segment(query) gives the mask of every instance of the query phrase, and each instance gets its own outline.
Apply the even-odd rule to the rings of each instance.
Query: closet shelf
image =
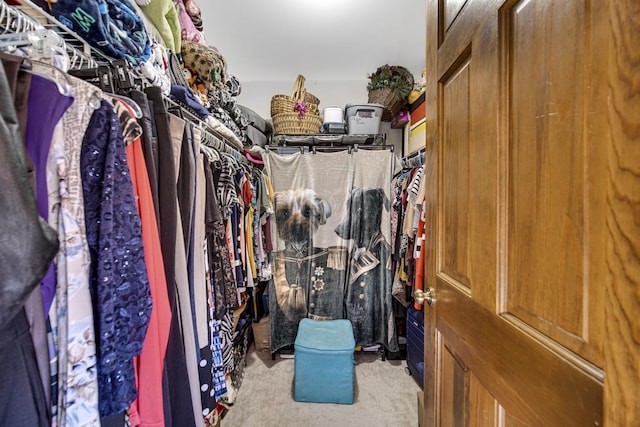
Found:
[[[314,145],[321,146],[365,145],[384,145],[386,141],[386,134],[355,134],[351,135],[341,134],[276,134],[272,140],[272,145],[285,146],[310,146]]]

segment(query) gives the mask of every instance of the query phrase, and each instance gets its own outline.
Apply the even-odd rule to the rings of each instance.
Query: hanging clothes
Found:
[[[0,253],[0,274],[3,279],[0,288],[0,375],[1,382],[11,386],[0,389],[0,411],[3,415],[3,422],[9,425],[49,426],[50,418],[28,323],[23,307],[24,303],[45,274],[58,248],[54,230],[39,217],[33,192],[28,180],[24,147],[13,98],[7,96],[0,99],[0,180],[4,189],[0,196],[0,206],[3,212],[3,221],[0,221],[3,249]],[[18,92],[10,87],[3,65],[0,69],[0,92],[7,94]],[[18,81],[16,75],[12,81]]]
[[[166,101],[158,87],[130,94],[139,100],[142,114],[137,124],[126,105],[89,84],[40,63],[33,66],[42,82],[54,85],[37,92],[47,98],[25,116],[24,130],[38,123],[34,118],[59,106],[57,86],[70,88],[66,110],[57,113],[60,119],[49,118],[36,132],[48,132],[32,145],[36,180],[44,179],[41,209],[60,241],[51,283],[47,297],[48,311],[42,305],[41,290],[33,285],[40,302],[29,299],[29,311],[42,314],[39,319],[29,316],[25,330],[18,315],[8,323],[17,332],[9,337],[22,351],[32,378],[15,368],[26,381],[17,388],[26,395],[38,396],[42,404],[16,417],[16,425],[39,425],[40,412],[46,417],[46,426],[119,426],[127,422],[134,426],[217,425],[224,411],[232,406],[243,376],[251,320],[248,300],[257,282],[271,278],[269,224],[271,194],[267,176],[241,161],[242,154],[185,117],[168,114]],[[0,341],[5,338],[0,324]],[[16,101],[26,113],[30,110]]]
[[[188,381],[192,396],[191,403],[197,427],[203,425],[202,411],[203,411],[200,400],[196,398],[199,394],[198,359],[196,354],[195,333],[190,298],[187,261],[184,233],[182,226],[182,214],[180,208],[179,197],[175,202],[176,210],[177,225],[175,231],[175,276],[178,299],[178,311],[181,318],[182,335],[184,342],[184,351],[186,362]],[[176,174],[175,173],[173,185],[176,189],[180,172],[180,160],[183,149],[183,138],[186,121],[170,113],[169,118]]]
[[[58,237],[61,246],[56,258],[57,274],[56,294],[49,312],[50,331],[52,390],[52,413],[57,426],[73,425],[80,419],[88,425],[97,426],[100,422],[98,403],[98,392],[94,320],[89,283],[90,257],[86,233],[84,207],[80,169],[80,155],[83,138],[102,92],[94,86],[75,78],[69,77],[70,89],[76,99],[63,116],[60,125],[63,138],[53,138],[48,162],[49,194],[49,206],[53,208],[50,220],[58,231]],[[34,62],[34,70],[53,78],[56,73],[50,68]]]
[[[157,137],[158,159],[157,163],[159,215],[161,246],[168,287],[167,291],[171,308],[171,325],[165,361],[166,385],[164,389],[165,425],[170,426],[196,426],[190,385],[182,333],[179,323],[180,314],[178,307],[176,281],[176,232],[178,224],[177,217],[178,208],[177,204],[176,175],[173,147],[169,121],[169,115],[163,101],[161,88],[156,87],[149,87],[145,89],[155,126],[155,133]]]
[[[24,136],[26,130],[28,95],[32,74],[28,63],[21,57],[0,53],[0,57],[12,92],[12,97],[20,126],[20,135]],[[45,315],[40,286],[33,290],[25,301],[24,306],[25,314],[29,323],[32,342],[35,349],[44,349],[48,347]],[[48,354],[44,351],[36,351],[37,365],[45,396],[46,407],[51,408],[51,389],[49,385],[50,371]],[[34,186],[34,168],[30,158],[25,156],[27,175],[32,186]]]
[[[88,126],[93,109],[88,101],[94,89],[83,82],[79,82],[75,89],[76,101],[68,113],[63,118],[65,142],[56,156],[60,193],[60,218],[59,237],[64,246],[57,259],[58,271],[56,296],[50,314],[54,347],[57,355],[57,383],[58,397],[57,402],[58,426],[73,425],[80,419],[86,420],[87,425],[100,425],[98,392],[96,335],[94,325],[94,315],[89,280],[91,259],[87,238],[84,201],[80,173],[80,155],[83,135]]]
[[[75,98],[60,93],[58,84],[49,78],[34,74],[31,80],[29,95],[27,125],[25,140],[25,145],[28,153],[34,164],[35,169],[36,199],[39,213],[46,221],[49,217],[49,192],[47,186],[47,161],[54,129],[60,119],[73,102]],[[41,283],[41,288],[44,310],[48,314],[55,292],[56,283],[54,266],[52,263]]]
[[[392,241],[393,263],[393,297],[405,308],[412,304],[417,311],[422,309],[421,305],[413,303],[411,295],[415,289],[422,289],[424,278],[424,265],[425,251],[424,242],[425,234],[424,225],[426,219],[424,215],[425,181],[426,165],[421,164],[422,156],[416,156],[417,162],[409,164],[393,179],[392,186],[394,190],[393,205],[392,229],[395,237]]]
[[[95,111],[83,141],[81,157],[81,167],[87,234],[91,256],[90,287],[96,320],[98,356],[98,379],[101,417],[105,417],[124,411],[135,400],[137,393],[133,363],[133,358],[141,352],[149,321],[152,305],[142,243],[141,227],[128,166],[123,138],[118,119],[112,106],[103,100],[100,109]]]
[[[160,229],[160,217],[158,191],[158,137],[154,117],[150,109],[150,103],[146,93],[138,90],[132,90],[129,95],[140,108],[142,116],[137,120],[143,130],[141,137],[142,146],[151,193],[155,210],[155,215],[158,225],[158,229]]]
[[[216,402],[226,391],[226,386],[224,382],[224,373],[222,369],[219,330],[217,326],[217,319],[213,316],[215,306],[211,270],[208,261],[209,257],[206,236],[206,207],[207,203],[206,170],[209,165],[208,158],[200,151],[201,132],[199,128],[194,128],[194,139],[197,143],[196,172],[196,187],[194,217],[193,245],[194,253],[194,299],[193,297],[199,352],[199,363],[200,395],[203,412],[207,425],[215,425],[219,417]]]
[[[153,305],[148,328],[141,354],[134,359],[138,396],[129,409],[130,423],[134,426],[165,426],[164,418],[162,384],[164,364],[171,320],[171,311],[167,294],[167,287],[154,204],[145,160],[142,149],[142,127],[135,120],[129,107],[123,101],[113,100],[125,135],[127,158],[141,221],[143,245]]]

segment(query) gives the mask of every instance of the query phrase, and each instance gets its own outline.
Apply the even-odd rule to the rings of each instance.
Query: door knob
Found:
[[[425,291],[418,289],[414,289],[413,296],[415,302],[420,305],[423,305],[425,301],[430,307],[433,303],[434,292],[433,288],[429,287]]]

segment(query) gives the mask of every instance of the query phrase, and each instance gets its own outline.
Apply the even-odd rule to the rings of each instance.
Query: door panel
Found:
[[[500,316],[476,303],[457,288],[443,281],[438,283],[437,318],[438,332],[450,350],[488,390],[505,410],[517,418],[535,425],[576,425],[581,426],[596,425],[593,420],[601,416],[602,396],[602,383],[582,370],[573,368],[556,353],[516,328]],[[442,373],[443,386],[454,379]],[[472,413],[475,408],[468,408]]]
[[[484,385],[470,372],[469,401],[469,407],[472,412],[470,412],[468,425],[471,427],[493,427],[497,425],[498,407],[496,401]]]
[[[455,4],[440,0],[427,0],[427,124],[426,163],[430,169],[427,174],[427,257],[426,286],[435,288],[435,304],[425,307],[425,395],[426,425],[602,426],[604,369],[603,304],[606,272],[605,249],[606,144],[602,141],[606,127],[607,19],[601,1],[565,0],[561,2],[542,0],[470,0],[458,3],[455,21],[446,19]]]
[[[458,357],[453,353],[449,347],[445,344],[442,348],[441,364],[443,376],[451,380],[442,386],[441,395],[442,419],[443,425],[447,425],[453,427],[461,427],[466,425],[466,413],[465,409],[468,398],[469,384],[468,370]]]
[[[470,64],[469,60],[463,60],[461,64],[453,70],[452,75],[442,84],[443,111],[441,115],[443,122],[444,142],[442,150],[443,162],[443,179],[441,191],[443,202],[440,217],[443,222],[442,240],[440,244],[443,248],[443,255],[441,273],[449,275],[470,291],[471,287],[469,276],[467,251],[470,246],[469,221],[469,200],[470,196],[469,179],[470,160],[469,115],[469,80]]]
[[[583,1],[542,2],[527,0],[503,8],[501,16],[505,43],[501,50],[509,83],[506,93],[508,121],[508,216],[507,220],[508,236],[506,251],[509,255],[506,286],[502,297],[505,304],[501,311],[510,313],[563,346],[601,366],[602,356],[590,347],[589,314],[589,298],[600,297],[601,285],[589,275],[589,253],[595,251],[601,260],[604,255],[604,247],[590,244],[590,235],[586,227],[588,219],[600,221],[603,217],[602,208],[591,209],[589,201],[601,195],[601,187],[592,192],[588,178],[593,174],[589,161],[589,140],[585,134],[585,126],[589,125],[588,111],[593,111],[585,86],[594,83],[590,73],[590,56],[585,54],[591,34],[588,28],[589,14]]]
[[[443,8],[442,6],[443,14],[443,28],[448,29],[452,24],[465,4],[467,0],[442,0]]]
[[[506,427],[532,427],[532,425],[525,422],[517,418],[510,414],[506,413],[505,412],[503,416],[505,420],[504,425]]]

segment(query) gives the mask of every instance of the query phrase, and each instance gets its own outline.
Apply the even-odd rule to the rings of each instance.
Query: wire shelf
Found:
[[[69,56],[72,64],[79,64],[78,68],[96,68],[98,64],[95,58],[97,51],[92,49],[90,45],[76,34],[50,15],[29,0],[21,0],[22,5],[18,6],[10,6],[4,0],[0,0],[0,27],[2,34],[13,33],[21,33],[42,30],[50,30],[60,37]]]

